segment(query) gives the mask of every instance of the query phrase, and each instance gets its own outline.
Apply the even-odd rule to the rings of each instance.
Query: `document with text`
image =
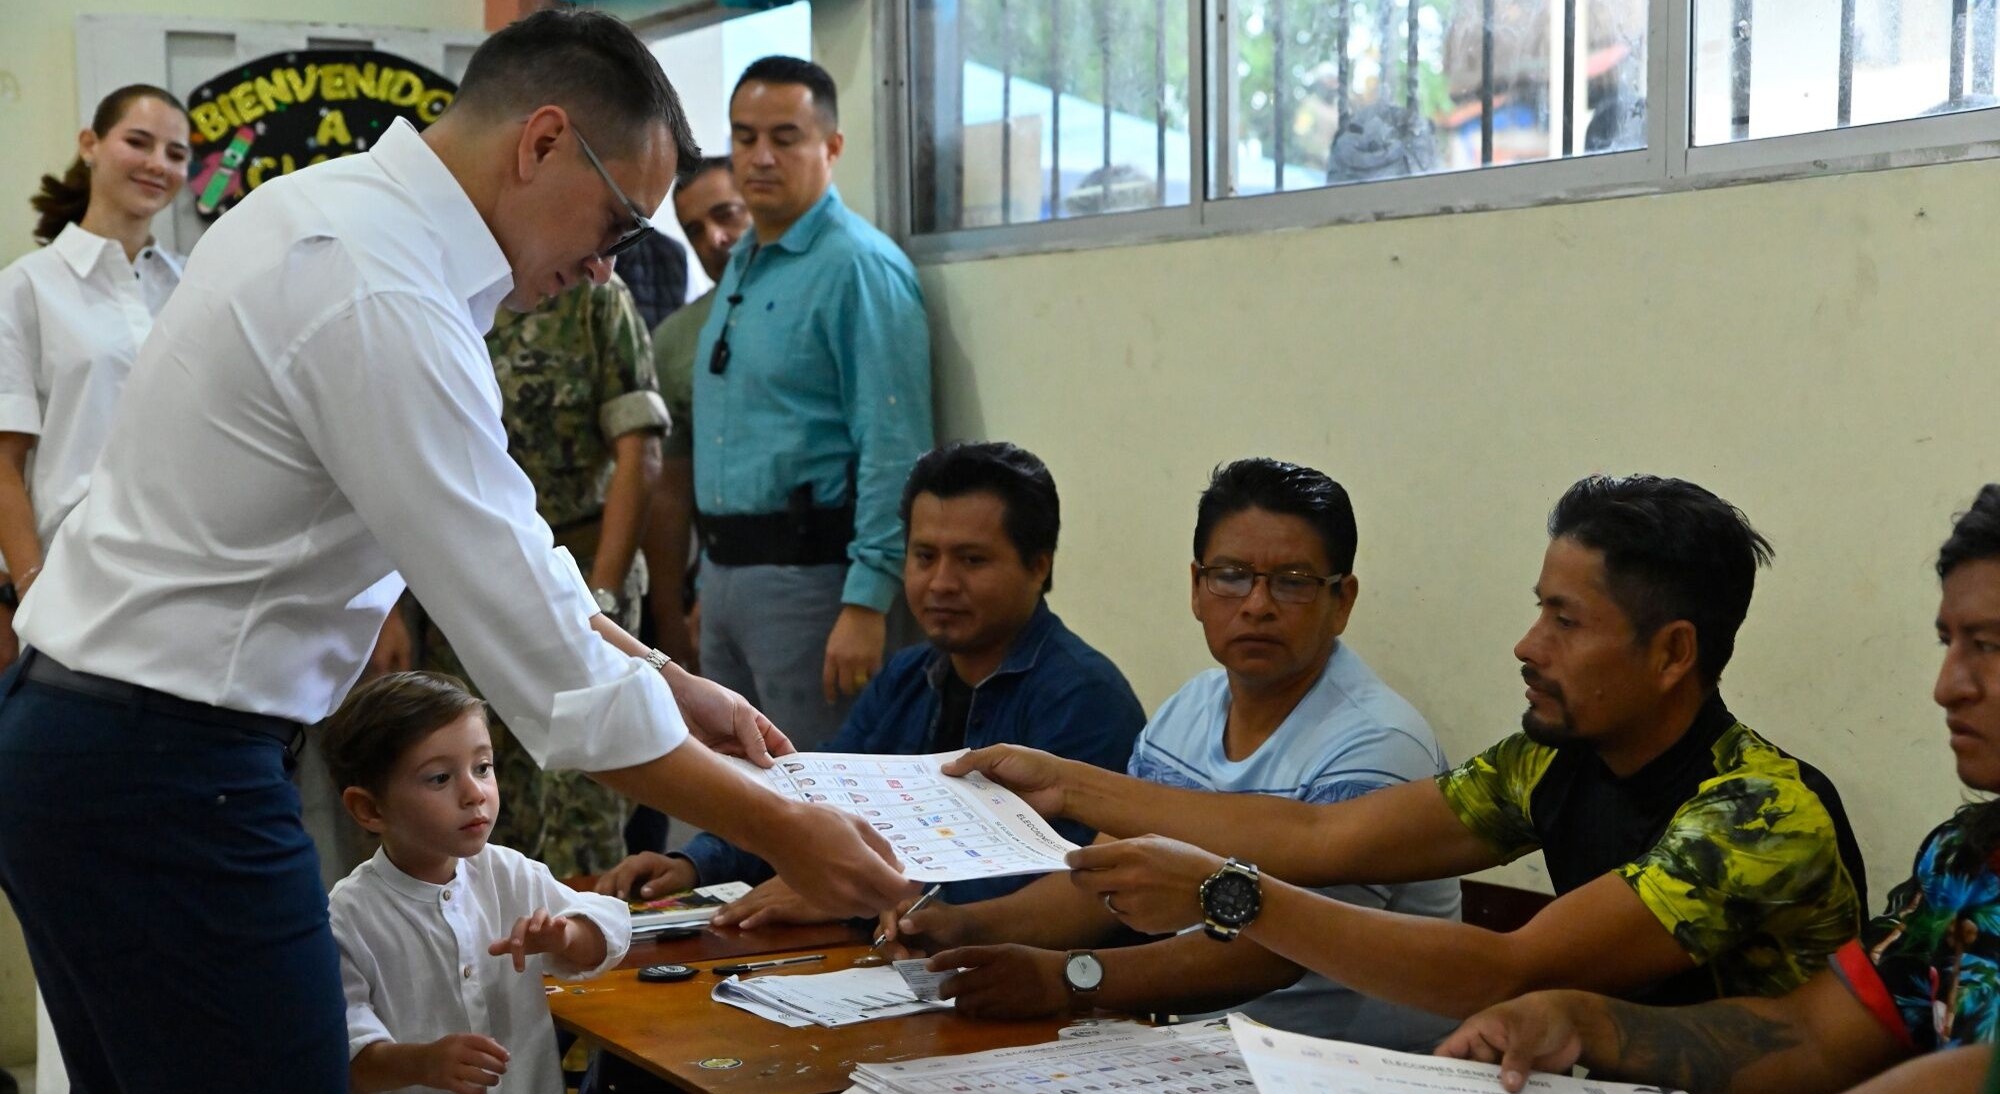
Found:
[[[1240,1055],[1260,1091],[1296,1094],[1494,1094],[1502,1089],[1498,1065],[1393,1051],[1311,1037],[1270,1028],[1235,1013],[1229,1020]],[[1669,1087],[1637,1085],[1538,1073],[1530,1076],[1526,1090],[1540,1094],[1683,1094]]]
[[[942,882],[1066,871],[1065,855],[1078,847],[1060,835],[1018,795],[976,773],[961,778],[942,775],[940,768],[963,751],[919,756],[807,753],[782,756],[769,770],[735,759],[738,768],[785,797],[831,806],[866,820],[891,843],[907,877],[918,882]]]

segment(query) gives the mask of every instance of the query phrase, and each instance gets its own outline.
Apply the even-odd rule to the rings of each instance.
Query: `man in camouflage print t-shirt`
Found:
[[[628,630],[636,630],[638,607],[646,589],[646,570],[637,550],[646,507],[660,466],[660,440],[668,428],[668,413],[658,391],[647,329],[626,286],[615,277],[603,285],[580,284],[524,315],[502,309],[487,338],[502,396],[509,451],[536,488],[538,510],[586,575],[600,611]],[[491,840],[542,861],[559,877],[605,870],[624,857],[625,800],[578,771],[542,771],[496,716],[490,715],[502,805]],[[426,626],[425,666],[466,678],[444,635],[433,625]]]

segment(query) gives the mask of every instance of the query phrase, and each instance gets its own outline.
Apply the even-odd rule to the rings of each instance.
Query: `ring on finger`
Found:
[[[1105,893],[1100,896],[1105,908],[1115,916],[1122,916],[1122,912],[1114,906],[1112,893]]]

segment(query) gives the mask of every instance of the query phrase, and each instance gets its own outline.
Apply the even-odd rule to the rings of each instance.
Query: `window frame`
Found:
[[[874,0],[881,151],[876,173],[882,224],[918,262],[931,263],[1167,242],[1235,234],[1660,194],[1785,179],[2000,158],[2000,107],[1705,146],[1692,144],[1693,0],[1649,0],[1647,50],[1647,148],[1240,197],[1210,197],[1210,182],[1229,156],[1227,92],[1222,67],[1231,60],[1232,0],[1188,0],[1190,73],[1201,85],[1189,90],[1190,197],[1187,205],[1055,220],[917,234],[912,230],[915,105],[909,100],[916,57],[909,31],[910,0]]]

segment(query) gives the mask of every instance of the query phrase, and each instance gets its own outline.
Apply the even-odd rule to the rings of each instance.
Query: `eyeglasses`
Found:
[[[634,222],[633,226],[627,229],[610,245],[598,253],[599,258],[612,259],[627,251],[655,233],[656,229],[651,222],[624,193],[605,168],[579,129],[572,125],[579,146],[592,166],[600,176],[612,193],[626,207]]]
[[[1258,579],[1264,579],[1274,600],[1287,603],[1300,604],[1309,603],[1316,599],[1323,588],[1340,582],[1347,575],[1337,574],[1324,577],[1312,574],[1289,571],[1267,572],[1236,565],[1199,566],[1196,571],[1202,578],[1206,589],[1215,596],[1232,599],[1246,598],[1251,594]]]

